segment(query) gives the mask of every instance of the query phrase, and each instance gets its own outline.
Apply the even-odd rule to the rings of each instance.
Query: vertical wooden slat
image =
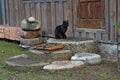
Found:
[[[116,0],[110,0],[110,38],[113,43],[115,40],[115,27],[116,21],[116,17],[115,12],[116,14]]]
[[[26,15],[26,13],[25,10],[26,12],[25,8],[25,4],[21,3],[21,15],[22,19],[24,19]],[[24,15],[23,16],[23,14],[24,14]]]
[[[73,37],[73,25],[72,27],[73,23],[73,20],[72,22],[73,16],[72,14],[73,10],[72,3],[73,5],[72,0],[70,0],[68,1],[69,7],[68,6],[69,10],[69,20],[68,18],[69,23],[69,27],[67,32],[68,34],[66,35]]]
[[[1,15],[2,17],[1,11],[2,13],[1,9],[2,10],[0,5],[0,25],[2,22],[2,18]],[[1,0],[0,3],[1,5]]]
[[[22,0],[18,0],[18,24],[20,28],[20,24],[23,18],[23,17],[22,14],[23,16],[22,11],[24,11],[22,4]]]
[[[25,10],[26,18],[30,17],[30,8],[29,3],[25,3]]]
[[[49,35],[52,34],[52,30],[51,19],[51,10],[50,6],[51,8],[51,3],[47,3],[47,17],[48,15],[47,19],[48,25],[47,27],[49,32]]]
[[[94,33],[89,33],[89,38],[95,39],[93,38],[95,38]]]
[[[82,31],[81,33],[81,37],[86,37],[86,31]]]
[[[10,23],[9,20],[10,22],[9,18],[10,20],[9,15],[9,0],[5,0],[6,8],[6,24],[10,24]]]
[[[96,32],[96,39],[99,41],[103,40],[101,38],[101,34],[98,30],[98,32]]]
[[[73,17],[73,25],[74,37],[76,35],[75,32],[77,31],[75,29],[77,25],[77,14],[76,16],[77,12],[76,5],[75,5],[77,1],[76,0],[72,0],[73,2],[72,1],[73,5],[72,3],[73,9],[73,13],[72,11]]]
[[[66,34],[68,35],[66,36],[73,36],[73,25],[72,27],[73,23],[72,19],[73,17],[72,13],[73,11],[72,4],[72,0],[68,0],[70,1],[64,2],[64,20],[68,20],[69,22],[69,26]]]
[[[47,17],[47,6],[46,8],[47,4],[46,2],[42,3],[41,2],[42,15],[42,28],[45,33],[45,34],[49,34],[48,28],[46,27],[48,27],[47,23],[48,25],[47,19],[48,15]]]
[[[104,0],[104,5],[105,5],[104,9],[105,7],[104,15],[105,19],[104,17],[105,20],[104,27],[106,31],[106,34],[103,34],[103,39],[104,41],[108,41],[109,40],[108,35],[109,37],[109,9],[108,11],[109,7],[108,9],[109,5],[109,1],[108,3],[109,0]]]
[[[63,2],[61,0],[59,3],[59,21],[62,22],[63,20]]]
[[[14,23],[15,19],[14,6],[14,0],[10,0],[9,3],[9,7],[10,13],[9,11],[10,17],[10,26],[15,26]]]
[[[16,27],[19,26],[19,12],[18,14],[19,9],[18,8],[19,4],[17,0],[14,0],[14,4],[15,8],[14,13],[16,14],[13,16],[17,16],[16,17],[14,22]]]
[[[59,7],[60,3],[58,2],[56,2],[56,25],[61,25],[62,23],[63,22],[59,20],[62,19],[60,17],[60,13],[63,13],[61,12],[60,12],[59,8],[60,9]]]
[[[35,11],[36,13],[35,8],[34,4],[36,3],[31,3],[30,6],[30,14],[31,12],[30,16],[35,17]]]
[[[118,20],[120,20],[120,0],[118,0]]]
[[[52,31],[52,35],[54,35],[54,30],[56,26],[55,22],[56,24],[56,15],[55,17],[56,13],[55,15],[56,10],[55,7],[55,3],[51,3],[51,21]]]
[[[40,21],[41,26],[42,28],[42,22],[41,9],[41,3],[37,3],[36,6],[36,12],[35,16],[36,14],[36,19]]]
[[[118,22],[118,7],[119,3],[117,2],[120,0],[116,0],[116,22]]]

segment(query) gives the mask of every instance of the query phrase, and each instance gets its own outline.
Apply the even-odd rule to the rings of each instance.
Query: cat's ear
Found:
[[[66,21],[63,21],[63,23],[66,23]]]
[[[63,21],[63,23],[68,23],[68,19],[67,21]]]

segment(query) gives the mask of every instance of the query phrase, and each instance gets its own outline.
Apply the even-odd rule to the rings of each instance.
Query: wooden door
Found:
[[[97,29],[101,29],[103,27],[104,19],[103,21],[104,11],[104,0],[78,0],[77,5],[77,16],[78,20],[77,18],[78,22],[78,28],[82,28]]]

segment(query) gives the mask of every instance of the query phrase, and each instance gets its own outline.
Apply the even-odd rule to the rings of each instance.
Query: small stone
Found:
[[[41,29],[40,21],[39,21],[32,17],[28,17],[30,18],[24,19],[21,21],[21,26],[22,30],[36,30]]]
[[[53,62],[52,63],[52,64],[44,66],[43,69],[46,70],[61,70],[70,69],[78,67],[83,67],[84,66],[84,62],[80,61],[55,61]]]
[[[38,37],[38,38],[27,39],[21,38],[20,40],[20,44],[23,45],[29,46],[33,46],[37,44],[39,44],[43,42],[43,38],[42,37]]]
[[[78,61],[83,61],[88,64],[96,64],[101,62],[101,56],[97,54],[91,53],[76,53],[75,55],[71,57],[71,60]]]
[[[29,17],[28,20],[28,22],[35,22],[35,18],[33,17]]]

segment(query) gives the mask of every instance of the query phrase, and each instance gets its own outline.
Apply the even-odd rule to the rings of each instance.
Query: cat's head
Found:
[[[70,25],[69,24],[68,21],[63,21],[63,25],[66,26]]]

